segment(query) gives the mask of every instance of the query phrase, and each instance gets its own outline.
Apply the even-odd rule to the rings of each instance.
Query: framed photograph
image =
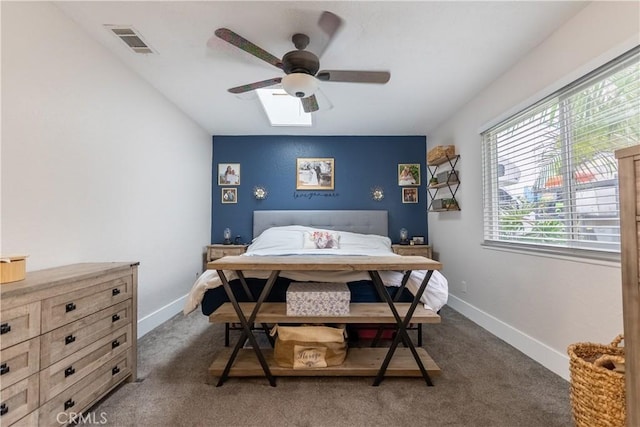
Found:
[[[424,245],[424,236],[413,236],[413,238],[412,239],[415,245]]]
[[[223,204],[236,203],[237,203],[237,189],[235,188],[223,188],[221,191],[221,201]]]
[[[334,158],[296,158],[296,190],[334,190]]]
[[[418,188],[412,187],[408,188],[402,188],[402,202],[405,203],[418,203]]]
[[[240,163],[218,163],[218,185],[240,185]]]
[[[420,164],[398,164],[398,186],[420,186]]]

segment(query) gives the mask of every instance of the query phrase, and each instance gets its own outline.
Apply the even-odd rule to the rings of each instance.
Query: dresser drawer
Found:
[[[39,412],[37,409],[32,412],[18,421],[11,425],[11,427],[31,427],[38,426],[38,416]]]
[[[39,403],[38,396],[38,374],[35,374],[3,389],[0,393],[0,401],[1,409],[0,424],[7,426],[19,420],[37,408]]]
[[[42,370],[40,374],[40,401],[44,403],[80,380],[101,366],[108,360],[126,351],[131,345],[131,325],[126,325],[121,328],[78,351],[64,359]]]
[[[3,389],[10,385],[22,380],[39,371],[40,341],[40,337],[35,337],[30,340],[20,343],[0,351],[0,382]]]
[[[640,160],[636,160],[633,164],[634,164],[634,170],[633,177],[634,175],[636,180],[635,185],[635,193],[636,215],[640,215]],[[632,200],[628,201],[632,203]]]
[[[393,252],[399,255],[406,256],[423,256],[427,258],[432,258],[432,250],[431,246],[427,245],[405,245],[393,244],[392,247]]]
[[[44,368],[91,344],[101,338],[111,333],[124,325],[132,323],[132,308],[131,299],[122,302],[45,334],[41,338],[40,367]]]
[[[102,396],[131,373],[131,350],[113,358],[75,384],[40,407],[39,426],[51,426],[60,427],[58,420],[69,420],[76,414],[80,413],[89,407]]]
[[[6,302],[2,305],[5,305],[0,313],[0,347],[4,349],[13,345],[27,340],[40,334],[40,324],[41,316],[40,301],[29,304],[10,308],[6,308]]]
[[[210,261],[215,260],[221,258],[225,256],[236,256],[244,254],[246,252],[247,246],[245,245],[227,245],[218,244],[214,245],[209,245],[208,247],[207,260]]]
[[[636,247],[640,249],[640,222],[636,221],[636,239],[637,237],[636,243]],[[640,250],[638,250],[637,257],[637,262],[638,262],[637,266],[637,270],[640,274]]]
[[[122,277],[69,293],[56,296],[42,301],[42,332],[45,333],[115,304],[131,298],[132,294],[132,275]]]

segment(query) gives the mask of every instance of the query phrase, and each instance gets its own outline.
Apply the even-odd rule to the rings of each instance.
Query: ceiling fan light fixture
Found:
[[[305,98],[312,96],[318,90],[318,81],[314,76],[304,73],[291,73],[282,78],[281,84],[284,90],[290,95],[294,97]]]

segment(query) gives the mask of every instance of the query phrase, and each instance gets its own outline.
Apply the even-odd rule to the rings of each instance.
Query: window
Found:
[[[484,244],[525,248],[534,250],[607,259],[617,257],[620,251],[620,233],[616,150],[640,143],[640,46],[512,117],[483,132]]]

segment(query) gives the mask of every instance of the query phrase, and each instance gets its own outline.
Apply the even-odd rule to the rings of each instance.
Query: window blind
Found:
[[[497,244],[575,254],[615,254],[620,252],[620,234],[616,150],[640,143],[640,46],[482,133],[483,153],[484,233],[485,244]]]

